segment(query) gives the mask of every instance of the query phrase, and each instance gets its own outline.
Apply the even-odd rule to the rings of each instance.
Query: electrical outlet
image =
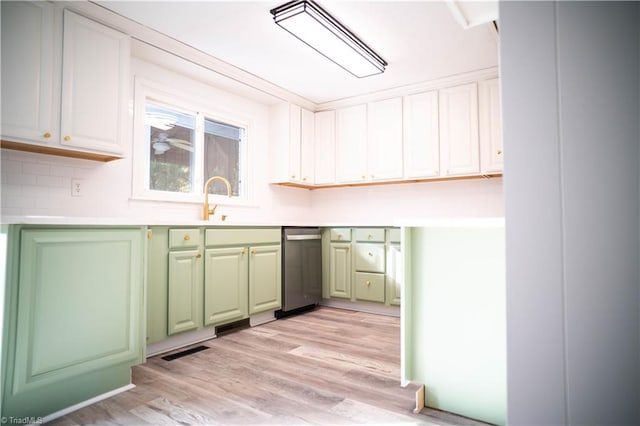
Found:
[[[72,179],[71,182],[71,195],[74,196],[83,196],[84,194],[84,185],[82,180],[80,179]]]

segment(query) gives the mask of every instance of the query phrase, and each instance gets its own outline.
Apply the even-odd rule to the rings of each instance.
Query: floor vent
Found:
[[[216,336],[219,337],[226,334],[246,328],[250,327],[250,322],[249,318],[241,320],[235,322],[219,326],[216,327]]]
[[[201,345],[196,347],[195,347],[179,352],[164,356],[160,357],[166,361],[170,361],[186,356],[202,351],[203,351],[210,348],[209,347]]]

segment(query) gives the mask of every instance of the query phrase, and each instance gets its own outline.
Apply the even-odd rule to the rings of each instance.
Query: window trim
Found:
[[[196,193],[181,193],[168,191],[150,190],[149,185],[150,162],[149,158],[151,147],[147,142],[145,132],[145,106],[147,101],[171,108],[194,115],[199,114],[203,117],[202,124],[206,118],[245,129],[240,155],[241,171],[241,196],[231,198],[221,195],[209,194],[209,202],[221,205],[227,205],[248,206],[252,205],[252,177],[250,164],[251,160],[250,151],[251,129],[250,120],[227,110],[213,108],[196,95],[180,88],[180,91],[135,75],[134,80],[133,130],[132,199],[181,203],[203,203],[205,199],[203,189],[205,178],[203,172],[204,163],[196,165],[197,175],[195,179],[194,186],[201,189]],[[196,119],[196,139],[204,137],[198,128],[198,119]]]

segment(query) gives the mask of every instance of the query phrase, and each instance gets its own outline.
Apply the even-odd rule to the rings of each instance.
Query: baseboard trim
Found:
[[[347,300],[329,299],[323,298],[320,303],[321,306],[331,307],[362,312],[384,315],[398,317],[400,317],[400,306],[391,306],[374,303],[362,302],[355,302]]]
[[[96,403],[116,395],[123,392],[127,391],[136,387],[133,383],[128,385],[124,386],[105,393],[99,395],[82,402],[73,405],[48,415],[43,418],[43,423],[46,423],[58,418],[62,417],[70,413],[85,407]]]
[[[200,331],[188,332],[169,337],[161,341],[148,344],[146,350],[146,356],[147,358],[166,352],[184,347],[193,344],[216,338],[215,327],[209,327]]]

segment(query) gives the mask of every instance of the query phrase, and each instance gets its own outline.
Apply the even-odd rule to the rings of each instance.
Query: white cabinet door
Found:
[[[478,105],[477,82],[443,89],[439,93],[440,133],[440,146],[442,174],[446,176],[471,175],[480,174],[478,124]]]
[[[289,180],[295,182],[301,180],[301,113],[302,109],[299,106],[291,104],[289,107],[288,134],[288,150]]]
[[[372,180],[386,180],[403,178],[403,155],[402,98],[398,97],[381,101],[368,103],[367,120],[368,118],[367,163],[368,177]]]
[[[301,109],[300,126],[300,154],[299,158],[300,168],[300,174],[302,183],[307,184],[314,184],[314,150],[315,128],[315,120],[314,113],[305,109]]]
[[[66,146],[123,155],[124,122],[127,110],[129,71],[130,39],[126,35],[69,11],[64,10],[63,68],[61,114],[61,143]]]
[[[61,45],[53,41],[57,39],[54,27],[54,6],[48,2],[14,2],[2,1],[1,6],[1,56],[2,139],[23,140],[40,143],[50,143],[57,144],[59,134],[57,125],[58,109],[53,102],[59,95],[58,91],[54,92],[54,83],[59,76],[56,65],[54,49]]]
[[[314,151],[315,167],[315,176],[314,183],[319,185],[335,183],[335,145],[336,134],[335,111],[324,111],[315,113],[315,147]]]
[[[479,82],[479,104],[480,126],[481,168],[482,174],[495,173],[501,173],[503,170],[503,152],[499,81],[498,78]]]
[[[404,123],[404,163],[405,179],[436,177],[440,175],[440,157],[438,111],[438,91],[432,91],[404,97],[403,113]]]
[[[362,182],[367,179],[367,104],[338,109],[336,112],[336,179],[338,183]]]

